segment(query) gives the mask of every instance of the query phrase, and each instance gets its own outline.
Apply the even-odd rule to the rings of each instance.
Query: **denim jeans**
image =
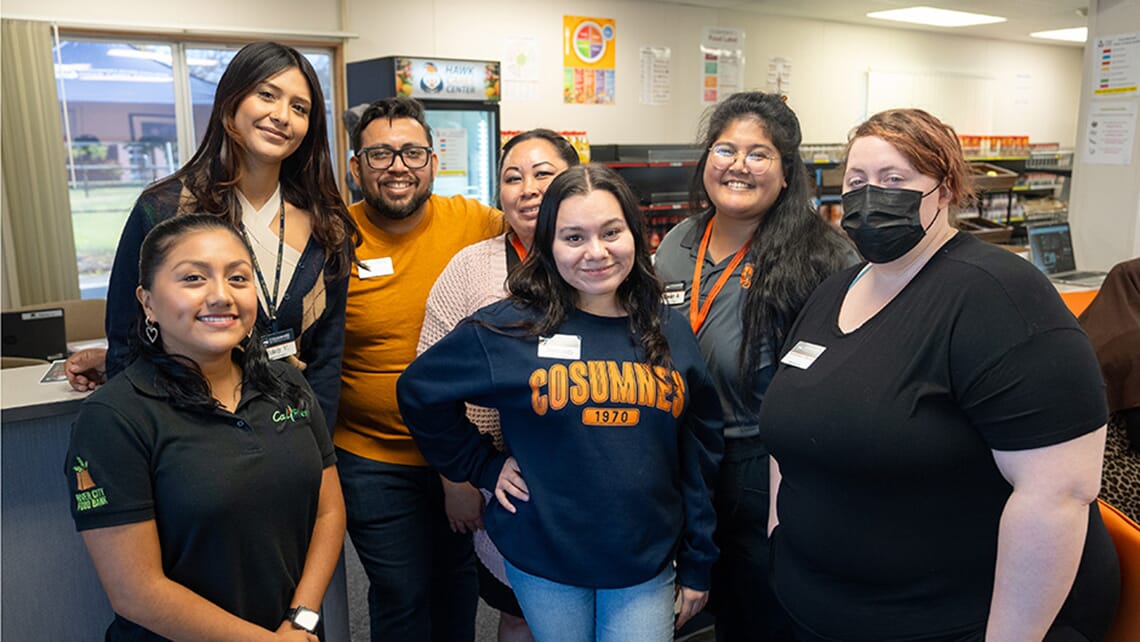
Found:
[[[673,639],[675,571],[671,563],[658,575],[643,583],[619,589],[593,589],[557,583],[525,572],[504,560],[507,573],[536,642],[666,642]]]
[[[718,525],[714,537],[721,554],[713,569],[709,608],[716,616],[716,638],[718,642],[784,642],[792,639],[789,621],[771,589],[769,560],[770,549],[767,533],[769,498],[769,459],[760,436],[725,440],[725,449],[714,499]]]
[[[438,474],[432,468],[397,465],[369,460],[338,449],[338,468],[347,510],[347,529],[370,582],[368,596],[372,641],[469,642],[473,640],[478,597],[477,574],[471,535],[451,532],[445,513],[443,490]]]

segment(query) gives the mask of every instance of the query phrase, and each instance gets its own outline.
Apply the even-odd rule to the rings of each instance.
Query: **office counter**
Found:
[[[73,392],[65,381],[42,385],[39,380],[48,366],[2,369],[0,447],[0,592],[3,601],[0,637],[5,640],[99,640],[114,615],[80,536],[76,531],[68,508],[72,495],[63,472],[72,422],[86,393]],[[344,572],[342,564],[327,594],[323,609],[327,642],[349,642]]]
[[[3,597],[3,616],[0,637],[13,640],[98,640],[114,615],[68,510],[69,492],[63,470],[72,421],[86,393],[73,392],[65,381],[42,385],[39,381],[48,366],[32,366],[2,370],[0,445],[0,542],[0,568],[0,593]]]

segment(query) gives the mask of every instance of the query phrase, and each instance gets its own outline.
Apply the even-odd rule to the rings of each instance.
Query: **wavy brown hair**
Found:
[[[312,234],[325,253],[327,281],[343,279],[348,275],[354,258],[354,241],[358,239],[357,228],[348,213],[333,174],[329,146],[325,101],[316,72],[306,58],[294,48],[274,42],[253,42],[239,50],[227,67],[216,88],[215,100],[203,141],[189,161],[173,174],[149,186],[143,193],[153,193],[160,198],[164,187],[172,182],[180,183],[193,199],[181,208],[222,217],[236,228],[240,227],[242,212],[236,186],[242,175],[240,144],[231,130],[232,121],[241,102],[263,81],[289,68],[297,68],[306,79],[311,96],[308,131],[297,150],[282,162],[279,175],[284,199],[297,208],[312,214]]]

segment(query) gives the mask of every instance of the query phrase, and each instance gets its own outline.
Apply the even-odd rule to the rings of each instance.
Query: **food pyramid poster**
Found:
[[[614,71],[615,66],[616,28],[615,21],[611,19],[575,16],[563,16],[563,42],[564,76],[563,80],[564,104],[613,104],[615,100]]]

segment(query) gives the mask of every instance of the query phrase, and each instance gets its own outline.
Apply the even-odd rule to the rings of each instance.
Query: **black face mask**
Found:
[[[916,246],[924,236],[929,226],[923,227],[920,220],[920,208],[922,199],[937,190],[940,184],[925,194],[915,190],[892,188],[884,188],[868,184],[860,188],[843,194],[842,199],[844,213],[841,225],[863,256],[872,263],[886,263],[901,257]],[[940,208],[931,225],[940,213]]]

